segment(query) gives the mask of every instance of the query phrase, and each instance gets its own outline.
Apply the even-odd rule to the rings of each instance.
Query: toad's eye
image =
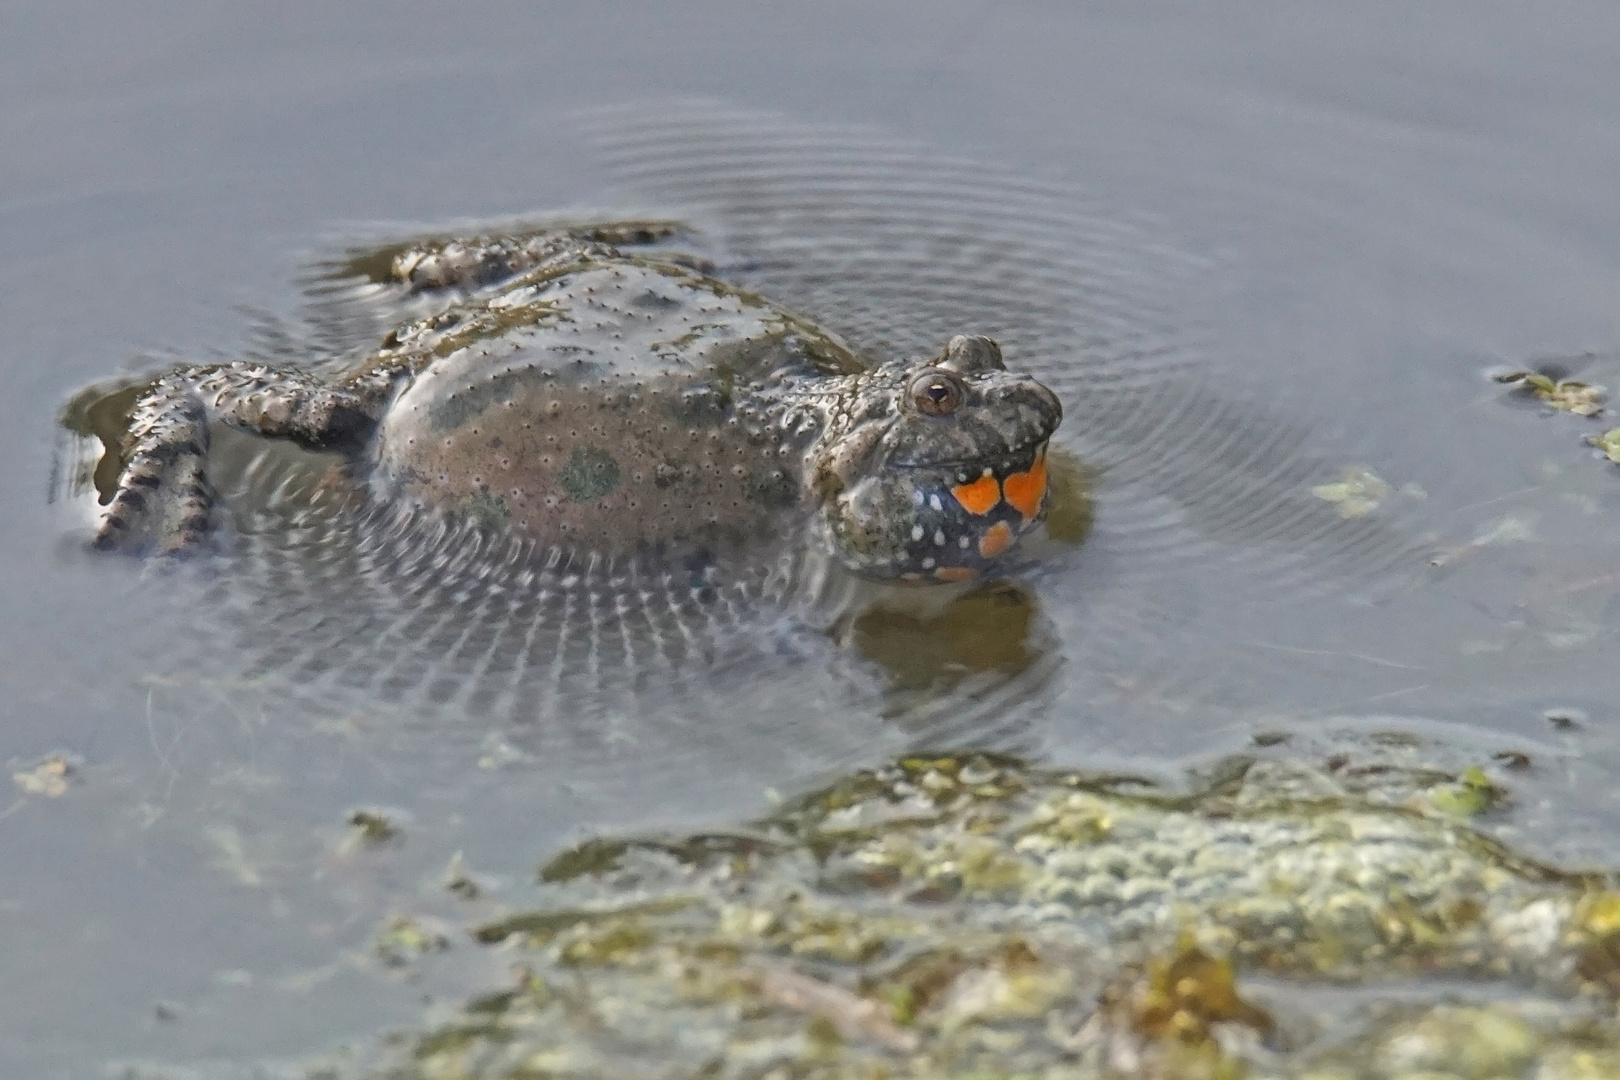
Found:
[[[917,409],[925,415],[936,416],[948,416],[959,408],[965,396],[965,388],[959,378],[949,372],[934,370],[919,374],[910,384],[910,394]]]

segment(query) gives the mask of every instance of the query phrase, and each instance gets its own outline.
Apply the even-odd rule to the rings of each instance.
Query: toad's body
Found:
[[[687,269],[597,254],[574,270],[528,276],[485,303],[465,303],[406,329],[397,348],[422,364],[382,420],[378,441],[379,479],[428,504],[497,519],[516,531],[546,541],[609,548],[631,538],[642,544],[677,542],[711,530],[750,534],[772,530],[800,501],[799,473],[812,431],[797,431],[810,416],[787,419],[792,388],[862,368],[838,343],[768,305]]]
[[[989,338],[954,337],[940,357],[869,365],[809,322],[655,251],[632,252],[649,231],[635,225],[406,246],[392,261],[390,288],[444,299],[433,313],[401,325],[351,374],[331,381],[306,370],[239,363],[177,370],[157,379],[138,397],[124,448],[124,469],[97,538],[103,546],[188,546],[204,535],[212,500],[203,469],[212,422],[350,455],[381,498],[403,499],[551,545],[608,552],[648,551],[773,535],[795,526],[851,569],[878,578],[954,581],[976,576],[1045,513],[1045,446],[1062,413],[1054,396],[1032,379],[1008,373]]]

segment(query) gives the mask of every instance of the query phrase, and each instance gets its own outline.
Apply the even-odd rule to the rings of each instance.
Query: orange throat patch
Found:
[[[1005,500],[1022,514],[1025,524],[1033,521],[1038,515],[1047,489],[1048,482],[1046,461],[1044,455],[1037,459],[1028,471],[1009,475],[1002,484]]]
[[[970,514],[981,516],[989,513],[1001,501],[1002,495],[1001,486],[993,475],[986,474],[977,480],[952,488],[952,495]]]

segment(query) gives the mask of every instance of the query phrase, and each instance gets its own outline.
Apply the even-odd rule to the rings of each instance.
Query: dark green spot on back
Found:
[[[597,448],[587,447],[574,450],[559,477],[562,489],[571,500],[578,503],[591,502],[615,490],[620,485],[621,471],[618,462],[609,454]]]

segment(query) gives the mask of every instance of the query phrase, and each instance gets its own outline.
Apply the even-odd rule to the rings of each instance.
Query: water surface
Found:
[[[1525,749],[1537,764],[1512,779],[1516,808],[1491,826],[1536,853],[1579,864],[1615,864],[1614,652],[1620,478],[1579,441],[1605,425],[1510,402],[1482,371],[1558,355],[1582,377],[1619,386],[1616,21],[1608,6],[1346,5],[1314,12],[1260,2],[1231,5],[811,5],[772,15],[721,3],[690,11],[621,3],[537,15],[524,5],[304,8],[225,13],[179,2],[137,13],[116,5],[15,6],[0,48],[0,277],[6,299],[5,510],[0,529],[1,756],[22,766],[58,749],[82,760],[78,783],[59,799],[20,795],[0,808],[0,1061],[13,1076],[93,1076],[109,1062],[178,1062],[229,1074],[243,1062],[290,1059],[413,1018],[424,996],[460,996],[498,971],[499,959],[456,950],[421,983],[396,979],[367,953],[383,915],[406,905],[435,910],[440,872],[457,850],[518,902],[534,862],[581,832],[746,817],[782,791],[905,745],[853,683],[826,680],[822,645],[719,686],[729,740],[665,728],[657,753],[603,750],[570,785],[559,764],[483,719],[401,717],[384,704],[306,711],[283,665],[249,681],[232,637],[195,652],[218,612],[155,618],[164,573],[85,556],[72,506],[46,503],[64,401],[109,374],[265,347],[260,312],[295,320],[301,267],[347,238],[391,228],[637,199],[702,199],[677,172],[636,164],[698,153],[644,139],[605,159],[567,118],[580,108],[698,96],[845,130],[854,123],[1079,199],[1067,211],[1118,230],[1026,229],[1097,271],[1097,295],[1121,296],[1104,339],[1155,341],[1142,356],[1173,356],[1166,382],[1131,384],[1124,411],[1080,405],[1077,376],[1065,436],[1104,465],[1092,542],[1031,579],[1058,665],[1020,705],[1016,739],[1053,760],[1158,771],[1248,746],[1255,732],[1291,731],[1303,753],[1390,728],[1436,740],[1460,763]],[[1345,467],[1370,469],[1391,491],[1368,519],[1301,511]],[[943,316],[925,293],[858,312],[835,280],[824,317],[858,324],[893,313],[898,341]],[[351,844],[345,814],[375,804],[405,823],[405,843],[375,852]],[[828,691],[801,699],[783,727],[777,703],[796,684]],[[769,246],[777,234],[733,218],[741,238]],[[1210,487],[1236,474],[1255,481],[1216,500]],[[943,252],[958,283],[974,252]],[[1374,523],[1412,542],[1376,542]]]

